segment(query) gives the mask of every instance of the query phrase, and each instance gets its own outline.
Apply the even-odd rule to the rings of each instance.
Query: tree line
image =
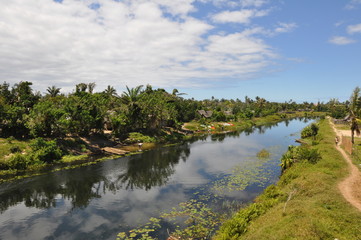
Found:
[[[184,94],[175,89],[170,93],[161,88],[154,89],[151,85],[130,88],[126,85],[126,90],[118,95],[114,87],[110,86],[100,92],[94,92],[95,83],[83,83],[77,84],[72,92],[67,94],[62,94],[60,88],[53,86],[47,88],[46,93],[42,94],[33,90],[32,82],[22,81],[11,86],[5,82],[0,85],[0,137],[33,138],[39,137],[56,138],[72,135],[86,136],[94,133],[103,134],[105,130],[110,130],[115,137],[124,138],[131,132],[155,133],[166,127],[179,129],[184,122],[202,119],[203,117],[196,112],[199,110],[212,111],[212,116],[205,120],[214,121],[237,121],[297,110],[301,109],[309,111],[329,111],[334,115],[343,115],[347,111],[345,105],[333,100],[327,103],[320,103],[316,104],[305,102],[301,104],[291,100],[284,103],[270,102],[260,96],[253,99],[245,97],[244,101],[238,100],[217,99],[213,98],[202,100],[188,99],[183,97]]]

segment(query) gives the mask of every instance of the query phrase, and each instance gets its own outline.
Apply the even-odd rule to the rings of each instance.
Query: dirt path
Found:
[[[348,165],[350,175],[340,183],[339,183],[338,187],[342,194],[346,200],[360,211],[361,211],[361,174],[358,168],[353,164],[351,159],[346,153],[340,146],[342,142],[338,142],[340,143],[335,148],[341,153]],[[330,122],[332,127],[334,131],[340,140],[342,139],[342,131],[336,129],[331,120]]]

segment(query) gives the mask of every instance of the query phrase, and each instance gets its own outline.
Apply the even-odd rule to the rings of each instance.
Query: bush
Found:
[[[281,160],[281,164],[282,170],[285,170],[293,165],[294,163],[302,161],[307,161],[313,164],[317,163],[321,158],[320,154],[316,149],[312,149],[306,146],[289,146],[288,151],[282,156]]]
[[[135,132],[131,132],[130,134],[129,132],[129,136],[126,140],[127,143],[131,143],[144,142],[151,143],[149,142],[154,142],[156,141],[155,138],[148,136],[141,134],[143,133]]]
[[[7,164],[10,169],[25,170],[27,168],[29,161],[29,160],[26,155],[24,155],[20,153],[16,153],[16,154],[12,156],[7,160]]]
[[[317,124],[313,123],[312,124],[304,128],[301,133],[301,138],[314,137],[318,134],[318,132],[319,128]]]
[[[58,160],[62,157],[62,153],[61,149],[57,146],[56,140],[46,141],[42,138],[38,138],[30,145],[32,149],[31,157],[34,162],[39,161],[49,163]]]

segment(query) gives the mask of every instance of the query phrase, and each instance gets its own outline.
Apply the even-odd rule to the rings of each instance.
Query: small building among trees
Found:
[[[198,110],[197,109],[197,113],[203,117],[208,118],[212,117],[213,113],[213,111]]]

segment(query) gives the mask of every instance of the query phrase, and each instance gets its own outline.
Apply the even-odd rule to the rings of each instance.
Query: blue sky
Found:
[[[26,80],[34,82],[34,88],[43,93],[48,86],[54,85],[61,88],[64,93],[71,92],[76,84],[82,82],[96,82],[96,91],[102,91],[109,85],[114,86],[120,94],[126,86],[150,85],[171,91],[175,87],[181,92],[187,93],[186,97],[201,99],[213,97],[231,99],[260,96],[272,101],[327,101],[334,97],[342,101],[348,100],[355,86],[361,86],[361,0],[344,0],[340,1],[312,0],[158,0],[11,0],[0,9],[0,79],[11,84]]]

